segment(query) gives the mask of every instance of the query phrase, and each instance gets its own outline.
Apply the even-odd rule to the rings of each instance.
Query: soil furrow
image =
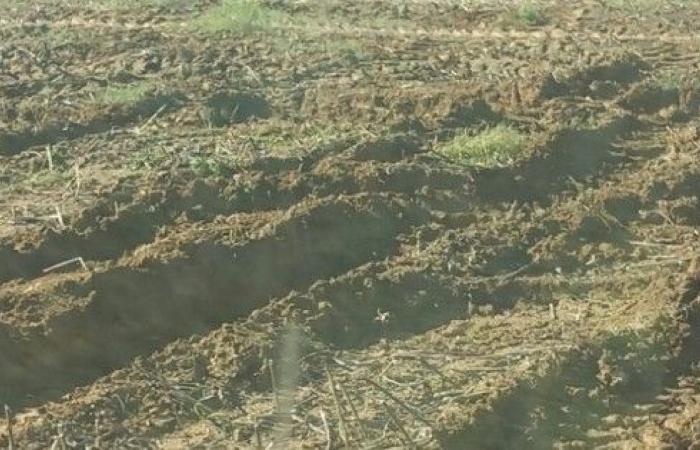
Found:
[[[122,112],[113,113],[106,117],[97,117],[84,124],[63,124],[53,125],[37,131],[32,130],[21,132],[0,134],[0,155],[9,156],[18,154],[32,147],[54,144],[63,141],[71,141],[85,136],[109,132],[114,128],[137,124],[158,112],[171,112],[181,107],[184,102],[183,96],[177,94],[158,96],[144,100]]]
[[[384,192],[410,195],[439,207],[439,202],[444,204],[464,204],[470,189],[470,177],[458,170],[447,168],[433,168],[424,164],[404,162],[390,163],[354,162],[336,158],[329,158],[320,162],[318,167],[308,174],[292,171],[272,176],[253,172],[241,176],[236,184],[196,182],[185,188],[176,188],[162,194],[152,194],[150,198],[139,199],[131,205],[121,207],[116,217],[90,224],[86,232],[49,233],[38,247],[30,251],[21,251],[5,248],[0,253],[0,282],[18,278],[32,278],[41,274],[43,269],[72,257],[81,257],[86,261],[102,261],[115,258],[132,249],[153,239],[161,227],[170,225],[178,216],[184,215],[190,220],[210,220],[217,215],[271,211],[285,209],[307,198],[341,194],[379,193]],[[445,191],[444,200],[440,202],[440,191]]]
[[[392,252],[397,234],[426,219],[425,213],[415,207],[390,198],[362,196],[355,198],[321,201],[293,208],[279,223],[269,223],[260,232],[261,236],[240,244],[217,242],[215,235],[210,239],[188,244],[175,237],[169,240],[166,236],[160,249],[158,242],[140,251],[133,262],[126,260],[118,266],[92,275],[72,290],[88,297],[81,308],[48,320],[46,334],[18,340],[3,362],[2,379],[4,397],[13,402],[35,402],[43,397],[56,395],[123,365],[135,356],[149,353],[175,337],[187,336],[249,312],[267,302],[269,298],[343,272],[363,262]],[[220,239],[236,234],[235,225],[221,225]],[[182,249],[170,248],[174,242]]]

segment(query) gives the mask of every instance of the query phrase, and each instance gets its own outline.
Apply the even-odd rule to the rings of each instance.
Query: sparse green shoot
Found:
[[[215,155],[194,155],[189,158],[188,165],[198,176],[205,177],[222,177],[231,174],[234,166],[231,161],[228,161]]]
[[[151,83],[141,82],[143,83],[124,85],[111,85],[100,91],[95,94],[95,99],[98,103],[108,105],[127,105],[136,103],[144,99],[152,89],[153,87]]]
[[[246,32],[263,31],[271,28],[280,17],[281,13],[272,10],[266,7],[256,0],[223,0],[222,3],[209,9],[205,12],[201,16],[194,20],[193,25],[196,30],[211,33],[223,31],[235,31]]]
[[[668,71],[660,73],[656,77],[656,82],[662,89],[669,90],[675,90],[680,88],[682,84],[682,75],[674,71]]]
[[[545,25],[548,21],[548,20],[541,7],[535,3],[529,2],[525,2],[520,4],[515,12],[517,19],[529,26],[538,26]]]
[[[476,134],[465,132],[457,135],[450,141],[440,147],[436,151],[455,163],[485,167],[498,167],[511,164],[523,150],[527,139],[518,129],[505,125],[497,125]]]

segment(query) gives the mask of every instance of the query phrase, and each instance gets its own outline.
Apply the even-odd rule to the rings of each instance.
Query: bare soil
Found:
[[[191,26],[216,2],[79,2],[0,2],[0,403],[8,406],[0,427],[0,448],[187,448],[563,448],[700,448],[700,7],[691,3],[656,9],[614,7],[625,2],[587,1],[548,2],[540,7],[546,23],[530,24],[507,5],[484,2],[263,1],[275,21],[260,29],[212,31]],[[522,155],[505,167],[471,167],[447,159],[435,150],[458,134],[504,124],[528,136]]]

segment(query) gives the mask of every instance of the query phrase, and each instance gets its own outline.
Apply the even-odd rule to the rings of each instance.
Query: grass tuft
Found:
[[[257,0],[223,0],[220,4],[211,8],[193,22],[194,28],[200,31],[211,33],[223,31],[239,31],[244,32],[263,31],[272,27],[275,21],[279,18],[280,14],[264,6]]]
[[[515,12],[517,19],[529,26],[539,26],[544,25],[549,21],[542,10],[536,3],[525,2],[520,4]]]
[[[523,150],[526,142],[525,136],[515,128],[504,125],[498,125],[487,129],[477,134],[472,134],[465,132],[457,135],[450,141],[438,148],[437,152],[456,163],[484,167],[498,167],[511,164]]]
[[[669,71],[660,73],[656,77],[656,82],[662,89],[671,90],[676,90],[681,88],[683,79],[682,75],[675,71]]]
[[[149,83],[137,83],[139,84],[123,85],[110,85],[95,95],[95,99],[98,103],[108,105],[125,105],[134,104],[144,99],[151,90],[153,86]]]

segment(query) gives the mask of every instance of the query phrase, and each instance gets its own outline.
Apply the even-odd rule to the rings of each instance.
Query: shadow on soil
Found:
[[[204,113],[204,120],[213,127],[224,127],[233,124],[243,122],[251,118],[268,118],[271,113],[271,109],[268,103],[264,98],[254,95],[242,93],[218,93],[207,100],[205,104]]]

